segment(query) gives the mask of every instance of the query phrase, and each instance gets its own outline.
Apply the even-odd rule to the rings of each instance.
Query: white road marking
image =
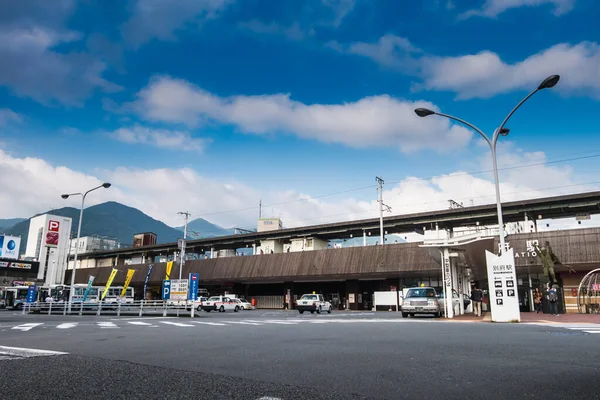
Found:
[[[229,324],[236,324],[247,325],[262,326],[263,324],[255,322],[243,321],[228,321]]]
[[[273,397],[262,397],[258,399],[256,400],[282,400],[284,399]]]
[[[69,329],[77,326],[79,324],[77,323],[63,323],[55,327],[58,329]]]
[[[141,326],[150,326],[153,324],[145,322],[141,321],[128,321],[129,324]]]
[[[296,322],[291,322],[281,321],[269,320],[265,320],[264,323],[273,324],[290,325],[295,325],[298,323]]]
[[[97,325],[102,329],[110,329],[119,328],[117,325],[112,322],[108,321],[103,321],[101,322],[97,322]]]
[[[191,327],[195,325],[193,325],[187,324],[175,322],[165,321],[158,321],[164,324],[167,324],[182,327]]]
[[[594,334],[600,334],[600,330],[594,331],[586,330],[583,332]]]
[[[65,355],[69,353],[55,351],[35,349],[12,347],[4,346],[0,346],[0,360],[4,359],[4,360],[25,358],[41,356]]]
[[[43,325],[43,323],[28,323],[20,325],[19,325],[12,328],[10,329],[15,329],[24,331],[28,331],[37,326]]]
[[[201,324],[215,326],[227,326],[227,324],[221,323],[210,322],[196,321],[191,321],[197,324]]]

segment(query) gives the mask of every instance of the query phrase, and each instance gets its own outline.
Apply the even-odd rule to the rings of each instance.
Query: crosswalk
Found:
[[[11,327],[2,328],[26,332],[36,329],[52,329],[67,330],[88,327],[86,328],[109,329],[119,329],[131,327],[146,328],[167,327],[180,328],[217,327],[223,328],[236,326],[240,327],[243,326],[248,328],[266,326],[294,326],[302,324],[307,325],[336,324],[362,324],[385,323],[400,323],[404,321],[400,319],[284,319],[266,319],[260,320],[256,319],[205,321],[198,321],[193,319],[176,321],[151,319],[152,320],[91,321],[73,322],[49,323],[43,322],[19,324]]]
[[[55,351],[35,349],[3,346],[0,346],[0,361],[7,360],[16,360],[33,357],[65,355],[69,353]]]
[[[537,323],[526,323],[529,325],[534,325],[548,327],[564,329],[573,332],[573,333],[578,332],[584,334],[596,335],[600,338],[600,324],[569,324],[567,323],[563,324],[559,324],[553,323],[555,324]]]

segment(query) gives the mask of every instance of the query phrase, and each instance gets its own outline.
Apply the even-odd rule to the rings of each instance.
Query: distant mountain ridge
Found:
[[[195,239],[202,238],[223,236],[232,235],[235,233],[235,229],[226,229],[219,226],[211,223],[202,218],[198,218],[188,222],[187,229],[187,235],[188,239]],[[185,227],[182,226],[174,228],[183,232]]]
[[[171,227],[145,214],[139,210],[116,202],[108,202],[86,208],[84,212],[81,236],[99,235],[118,240],[123,246],[131,246],[133,242],[133,237],[136,233],[151,232],[157,234],[157,243],[164,243],[175,242],[183,236],[180,230]],[[76,237],[79,220],[79,210],[71,207],[66,207],[48,211],[49,214],[72,218],[72,237]],[[6,234],[22,237],[22,243],[26,243],[29,230],[29,219],[18,223],[6,230]]]
[[[12,218],[10,219],[0,219],[0,233],[1,233],[11,228],[15,225],[28,219],[24,218]]]

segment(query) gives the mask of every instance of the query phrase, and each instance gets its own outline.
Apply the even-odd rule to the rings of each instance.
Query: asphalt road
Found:
[[[337,313],[321,315],[302,315],[292,312],[265,312],[257,310],[237,313],[201,313],[195,318],[135,318],[21,315],[0,311],[0,347],[0,391],[3,399],[86,398],[261,399],[406,399],[425,398],[454,399],[477,398],[496,399],[591,399],[600,392],[597,355],[600,348],[600,334],[586,333],[587,328],[576,329],[519,324],[456,323],[429,319],[401,319],[397,313]],[[50,350],[68,353],[63,355],[29,355],[8,347]]]

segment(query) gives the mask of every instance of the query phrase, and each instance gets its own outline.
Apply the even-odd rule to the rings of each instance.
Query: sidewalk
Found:
[[[537,314],[533,311],[528,313],[521,313],[521,323],[537,323],[560,324],[570,323],[575,324],[600,324],[600,314],[579,314],[575,313],[561,314],[557,316],[553,316],[549,314]],[[491,312],[484,312],[480,318],[472,314],[468,314],[456,316],[452,319],[442,319],[443,321],[454,322],[491,322]]]

